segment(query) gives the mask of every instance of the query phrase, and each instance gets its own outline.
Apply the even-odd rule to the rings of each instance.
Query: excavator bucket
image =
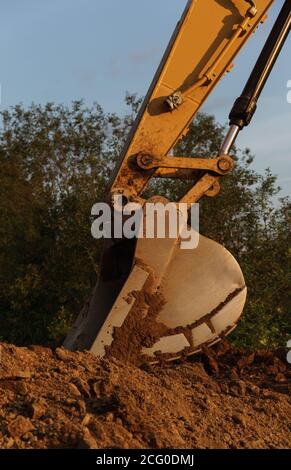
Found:
[[[162,237],[123,239],[113,238],[105,241],[98,282],[91,299],[80,314],[65,341],[64,346],[73,350],[88,350],[100,357],[111,356],[135,362],[169,360],[194,353],[218,341],[233,330],[242,312],[246,298],[246,288],[242,272],[237,262],[224,247],[201,235],[197,246],[190,249],[181,249],[181,235]],[[144,210],[150,202],[163,200],[158,196],[147,201],[144,197],[144,191],[152,178],[183,178],[193,182],[193,186],[180,201],[190,206],[204,197],[215,196],[219,191],[219,178],[229,172],[233,165],[231,158],[223,152],[215,158],[204,159],[169,156],[170,151],[186,133],[193,118],[221,78],[231,69],[234,58],[258,26],[264,20],[273,0],[190,0],[174,33],[131,132],[111,181],[106,200],[110,202],[117,196],[121,196],[125,203],[140,203]]]
[[[138,257],[126,283],[91,347],[91,351],[99,356],[104,356],[109,348],[119,357],[123,348],[122,356],[129,360],[141,359],[147,356],[151,359],[163,355],[170,359],[174,359],[184,351],[188,354],[200,351],[203,346],[213,344],[228,333],[234,328],[243,309],[246,297],[246,289],[243,276],[238,264],[231,254],[219,244],[200,235],[198,247],[190,250],[183,250],[175,240],[163,240],[159,239],[141,241],[141,246],[137,246]],[[118,328],[118,334],[114,335]]]

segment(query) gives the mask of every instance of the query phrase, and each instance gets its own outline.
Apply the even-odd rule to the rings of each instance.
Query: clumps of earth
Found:
[[[168,364],[135,366],[115,359],[99,359],[86,352],[70,352],[61,348],[53,350],[37,346],[22,348],[6,344],[0,344],[0,448],[20,449],[41,448],[90,448],[94,449],[163,448],[289,448],[291,441],[291,371],[286,359],[286,351],[258,351],[252,354],[233,348],[225,341],[213,349],[204,351],[201,355]]]

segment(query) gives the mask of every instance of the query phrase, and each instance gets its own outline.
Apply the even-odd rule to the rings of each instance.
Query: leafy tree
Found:
[[[102,198],[110,173],[121,150],[140,103],[135,95],[127,95],[128,115],[121,117],[114,114],[106,114],[97,104],[87,109],[81,101],[74,102],[70,108],[50,103],[43,107],[33,105],[25,110],[21,105],[2,112],[3,125],[0,134],[0,307],[0,338],[19,344],[39,343],[46,344],[58,344],[81,308],[96,281],[101,244],[90,236],[90,213],[92,205]],[[249,289],[249,298],[245,313],[233,338],[239,344],[250,347],[283,345],[291,334],[290,307],[288,293],[290,250],[290,203],[288,199],[280,200],[276,206],[273,202],[279,191],[275,178],[268,169],[264,175],[259,175],[251,168],[253,157],[248,149],[242,152],[235,149],[236,169],[222,180],[222,192],[215,198],[204,198],[201,204],[201,232],[225,245],[237,258],[243,269]],[[216,123],[212,116],[199,114],[192,123],[187,137],[178,143],[175,154],[208,157],[217,153],[225,132],[224,127]],[[185,182],[154,181],[150,191],[166,194],[170,198],[177,198],[186,189]]]
[[[17,343],[45,342],[49,339],[59,339],[82,304],[96,278],[100,246],[91,238],[89,217],[92,203],[100,197],[108,173],[106,129],[109,121],[99,106],[88,109],[79,102],[74,102],[71,109],[49,103],[44,107],[32,105],[27,111],[18,106],[2,113],[3,127],[0,137],[0,156],[1,160],[0,179],[0,218],[0,256],[1,268],[0,279],[1,337]]]

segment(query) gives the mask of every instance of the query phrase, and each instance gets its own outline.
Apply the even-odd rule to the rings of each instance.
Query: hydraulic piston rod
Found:
[[[291,0],[286,0],[276,21],[253,70],[240,97],[235,102],[229,116],[230,124],[230,129],[223,143],[220,151],[220,155],[227,155],[230,151],[239,133],[245,126],[249,125],[257,108],[257,103],[269,76],[273,68],[289,34],[291,25]]]

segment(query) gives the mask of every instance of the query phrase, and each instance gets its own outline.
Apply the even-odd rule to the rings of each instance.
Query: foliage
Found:
[[[90,213],[92,205],[102,197],[110,173],[119,155],[140,103],[133,94],[126,97],[130,112],[124,117],[105,113],[98,104],[87,109],[81,101],[74,102],[70,108],[50,103],[43,107],[32,105],[28,110],[19,105],[2,113],[3,124],[0,136],[0,257],[0,335],[2,339],[19,344],[39,343],[46,344],[59,344],[96,282],[101,245],[90,234]],[[251,348],[284,345],[291,334],[290,307],[288,292],[290,269],[290,201],[285,199],[273,204],[279,193],[276,180],[269,169],[262,176],[252,169],[253,157],[247,148],[243,153],[235,149],[236,167],[231,176],[224,178],[221,193],[215,198],[205,198],[201,203],[201,232],[223,244],[236,256],[244,271],[249,291],[249,298],[245,313],[233,338],[237,343]],[[187,137],[178,143],[174,153],[191,157],[216,155],[225,132],[224,127],[216,123],[212,116],[199,114],[192,123]],[[185,182],[155,181],[150,190],[177,199],[186,189]]]

